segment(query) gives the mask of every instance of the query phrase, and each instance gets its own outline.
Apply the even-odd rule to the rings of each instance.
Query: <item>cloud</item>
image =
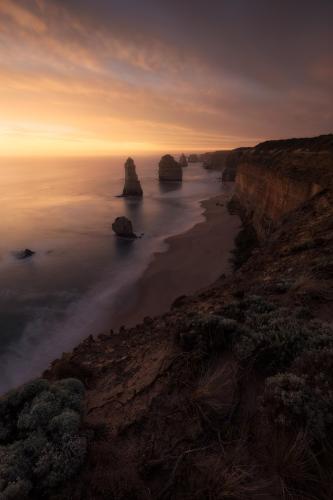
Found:
[[[118,144],[132,141],[153,148],[211,148],[252,144],[264,138],[309,135],[329,132],[333,127],[333,82],[332,31],[333,5],[331,1],[288,0],[232,0],[184,0],[138,1],[130,0],[24,0],[3,0],[0,4],[0,104],[3,120],[28,123],[49,124],[52,117],[55,137],[58,127],[73,129],[86,138],[94,138],[94,147],[102,141],[105,149],[115,137]]]

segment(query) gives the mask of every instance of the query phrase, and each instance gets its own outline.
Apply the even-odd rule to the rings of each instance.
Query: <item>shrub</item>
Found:
[[[52,489],[71,477],[78,469],[83,462],[86,451],[86,440],[79,435],[84,387],[80,381],[73,379],[62,380],[52,384],[43,379],[39,379],[27,384],[20,389],[12,391],[0,400],[0,413],[1,417],[0,436],[0,498],[20,499],[24,498],[32,492],[35,496],[40,494],[48,496]]]
[[[14,482],[8,483],[7,487],[2,491],[1,496],[1,500],[13,500],[20,499],[22,500],[27,499],[32,488],[31,481],[21,480],[20,479]]]
[[[292,315],[287,309],[279,308],[266,313],[262,312],[259,314],[250,309],[245,323],[245,327],[235,342],[235,352],[238,358],[243,361],[254,360],[256,366],[264,371],[265,373],[272,374],[288,369],[294,360],[305,351],[317,351],[327,348],[333,348],[333,331],[328,327],[316,321],[303,321]]]
[[[35,476],[39,478],[38,489],[45,493],[53,490],[74,475],[82,464],[84,460],[86,452],[86,439],[83,437],[64,434],[60,440],[52,446],[46,447],[40,456],[36,464],[34,471]]]
[[[217,315],[198,315],[184,327],[179,335],[179,341],[182,347],[188,351],[195,349],[200,351],[204,357],[222,351],[227,347],[231,345],[234,335],[240,327],[235,319],[223,318]]]
[[[247,315],[251,316],[256,314],[258,315],[270,312],[277,309],[275,305],[269,302],[259,295],[248,295],[244,300],[240,302],[239,306],[241,309],[246,311]]]
[[[234,242],[236,247],[231,251],[232,257],[230,259],[234,269],[235,270],[239,269],[251,256],[254,249],[258,244],[257,236],[255,231],[251,225],[244,225],[236,237]]]
[[[78,433],[80,425],[80,415],[76,412],[72,410],[65,410],[60,414],[54,417],[50,422],[48,428],[53,435],[57,438],[59,436],[66,434],[70,435]]]
[[[291,430],[302,428],[315,440],[320,440],[326,437],[333,422],[333,395],[330,391],[325,394],[316,388],[310,387],[305,378],[292,373],[283,373],[267,379],[263,400],[263,409],[269,420],[277,426]]]

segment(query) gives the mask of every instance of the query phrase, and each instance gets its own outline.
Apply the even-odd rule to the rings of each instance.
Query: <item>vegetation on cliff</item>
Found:
[[[65,379],[51,384],[46,379],[37,379],[16,390],[12,391],[0,400],[0,499],[47,498],[76,473],[84,461],[86,454],[86,438],[80,434],[82,407],[85,389],[83,385],[78,379]]]

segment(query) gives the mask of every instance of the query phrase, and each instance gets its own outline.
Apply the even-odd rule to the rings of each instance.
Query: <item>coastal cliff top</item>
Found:
[[[307,138],[280,140],[272,140],[261,143],[253,148],[243,152],[241,164],[254,164],[261,165],[279,172],[290,177],[311,183],[316,183],[326,188],[332,188],[333,154],[333,134],[329,134],[311,138]]]
[[[257,151],[269,151],[280,150],[292,152],[298,151],[307,152],[318,152],[329,151],[333,152],[333,134],[328,134],[326,135],[321,135],[316,137],[308,138],[297,138],[277,140],[271,140],[260,143],[254,148]]]

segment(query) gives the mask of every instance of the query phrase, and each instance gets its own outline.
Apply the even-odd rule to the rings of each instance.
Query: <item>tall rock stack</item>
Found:
[[[143,193],[141,185],[136,172],[136,167],[134,162],[132,158],[128,158],[125,164],[125,183],[123,191],[123,196],[137,196],[142,197]]]
[[[185,155],[183,154],[182,153],[179,160],[179,164],[183,167],[187,167],[188,165],[187,159]]]
[[[159,163],[159,180],[163,182],[166,181],[182,181],[182,176],[183,174],[181,165],[176,161],[173,156],[167,154],[162,157]]]

